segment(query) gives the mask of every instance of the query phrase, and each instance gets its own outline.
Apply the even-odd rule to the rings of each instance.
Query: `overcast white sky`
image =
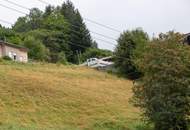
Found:
[[[108,25],[121,31],[129,29],[133,29],[137,27],[141,27],[151,36],[160,32],[166,32],[170,30],[173,30],[185,33],[190,32],[190,0],[71,0],[74,4],[79,10],[83,17],[96,21],[103,24]],[[2,19],[14,23],[18,17],[23,15],[0,6],[0,19]],[[118,39],[119,33],[103,28],[99,26],[86,21],[88,28],[92,31],[100,33]],[[9,0],[30,8],[37,7],[44,10],[45,4],[40,3],[38,0]],[[4,0],[0,0],[0,4],[3,4],[8,6],[28,13],[28,11],[8,3]],[[108,49],[112,49],[114,47],[101,41],[97,40],[100,48]],[[60,5],[65,0],[43,0],[54,5]],[[116,42],[94,34],[91,36],[98,38],[109,41],[116,44]],[[0,24],[11,27],[10,25],[0,22]]]

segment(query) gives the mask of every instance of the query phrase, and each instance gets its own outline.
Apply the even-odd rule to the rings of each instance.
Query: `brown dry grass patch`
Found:
[[[21,65],[23,64],[0,64],[0,115],[1,113],[0,125],[7,124],[16,124],[20,126],[27,127],[35,126],[35,128],[61,128],[72,127],[84,129],[85,128],[92,129],[93,125],[102,120],[111,120],[117,122],[121,121],[126,122],[126,125],[139,117],[138,110],[133,107],[128,101],[132,94],[131,88],[132,86],[132,82],[109,74],[86,68],[71,66],[59,66],[51,64]]]

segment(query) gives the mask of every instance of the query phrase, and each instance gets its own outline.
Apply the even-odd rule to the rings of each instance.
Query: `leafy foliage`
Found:
[[[178,32],[170,31],[166,33],[160,33],[158,37],[159,38],[153,38],[152,43],[156,43],[157,44],[166,42],[165,43],[171,42],[170,43],[174,44],[178,44],[183,42],[182,38],[183,40],[183,34],[182,34]]]
[[[2,60],[3,58],[3,60],[12,61],[12,59],[8,56],[3,56]]]
[[[109,56],[112,56],[114,54],[112,52],[108,50],[104,50],[95,48],[88,48],[90,49],[86,50],[86,52],[82,54],[81,59],[81,61],[85,61],[90,58],[101,58]]]
[[[146,44],[148,41],[148,37],[147,33],[146,33],[141,29],[135,29],[137,30],[127,31],[126,31],[122,34],[120,36],[118,40],[118,44],[115,50],[115,54],[116,56],[115,61],[115,65],[118,69],[120,73],[128,78],[133,79],[135,79],[141,76],[141,73],[133,62],[133,59],[139,57],[145,49]]]
[[[29,50],[28,54],[29,56],[30,57],[35,60],[39,60],[44,61],[42,60],[48,59],[48,52],[49,52],[47,48],[44,46],[40,40],[36,40],[35,38],[30,36],[30,37],[25,38],[24,42],[24,46],[28,48]]]
[[[41,43],[47,48],[43,50],[49,50],[49,54],[48,56],[49,58],[43,56],[41,57],[36,56],[29,54],[30,58],[34,58],[35,56],[35,60],[47,60],[47,61],[55,63],[55,62],[59,62],[60,58],[60,53],[62,56],[64,52],[65,61],[66,60],[70,62],[75,63],[77,62],[76,58],[77,54],[76,51],[83,53],[86,51],[86,48],[97,47],[97,43],[92,40],[90,33],[85,24],[82,17],[77,9],[75,9],[74,5],[68,0],[61,5],[63,6],[52,7],[54,6],[47,6],[44,12],[36,8],[31,9],[30,14],[23,17],[18,18],[18,19],[10,31],[14,31],[22,36],[21,39],[24,40],[28,38],[28,36],[32,36],[33,38],[37,40],[37,42],[32,44],[40,43],[39,47],[40,46],[42,47]],[[22,41],[17,41],[18,44]],[[13,40],[17,40],[19,39],[15,39]],[[35,50],[33,48],[33,50],[31,52]]]
[[[0,25],[0,40],[10,42],[16,44],[20,44],[21,42],[21,36],[19,34],[12,30],[8,28],[2,27]]]
[[[178,44],[174,44],[173,41],[164,40],[164,42],[159,44],[151,44],[148,48],[146,52],[144,53],[142,58],[136,62],[141,70],[144,74],[144,77],[141,78],[138,83],[133,89],[134,95],[133,100],[135,105],[139,107],[143,110],[145,117],[148,121],[155,123],[155,130],[188,130],[187,126],[190,114],[190,86],[189,88],[190,80],[190,47],[185,45]]]
[[[90,35],[90,33],[82,19],[81,15],[77,9],[76,9],[71,1],[67,1],[63,3],[59,10],[60,10],[61,14],[64,15],[64,16],[70,24],[69,41],[69,42],[73,43],[69,45],[73,53],[71,57],[74,57],[68,60],[75,62],[76,62],[75,57],[77,51],[83,53],[87,50],[83,47],[91,48],[89,47],[95,47],[94,43]]]

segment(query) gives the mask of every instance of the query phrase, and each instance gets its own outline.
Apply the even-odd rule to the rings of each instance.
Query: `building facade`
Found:
[[[17,45],[1,41],[0,42],[0,57],[8,56],[9,57],[13,60],[15,61],[22,62],[26,62],[24,63],[28,62],[28,49],[24,47]]]

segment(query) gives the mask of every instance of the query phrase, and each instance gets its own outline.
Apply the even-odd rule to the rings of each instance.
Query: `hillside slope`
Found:
[[[1,63],[0,64],[0,129],[47,129],[84,130],[122,130],[128,128],[131,123],[139,117],[138,110],[128,103],[129,99],[132,95],[131,89],[132,85],[131,81],[123,79],[98,71],[85,68],[70,66],[62,66],[50,64],[31,64]]]

